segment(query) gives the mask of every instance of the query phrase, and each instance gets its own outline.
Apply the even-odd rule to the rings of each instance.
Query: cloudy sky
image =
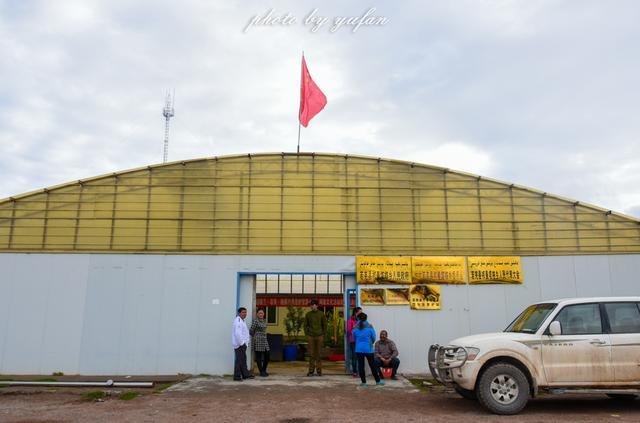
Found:
[[[175,117],[172,121],[169,161],[238,153],[296,151],[301,50],[305,52],[311,74],[328,98],[328,105],[302,132],[302,151],[349,153],[406,160],[452,168],[530,187],[640,217],[640,3],[636,1],[488,0],[405,1],[397,2],[374,1],[118,0],[0,1],[0,198],[86,177],[162,162],[164,122],[161,112],[166,91],[175,89]],[[371,7],[379,25],[335,26],[336,19],[363,16]],[[290,17],[287,26],[277,23],[248,26],[254,17],[263,18],[273,8],[270,18]],[[309,16],[328,18],[315,32],[304,21]]]

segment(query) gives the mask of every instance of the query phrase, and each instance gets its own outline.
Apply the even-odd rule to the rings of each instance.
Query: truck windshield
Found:
[[[533,305],[524,310],[505,330],[505,332],[535,333],[542,323],[558,304],[548,303],[546,304],[539,304]]]

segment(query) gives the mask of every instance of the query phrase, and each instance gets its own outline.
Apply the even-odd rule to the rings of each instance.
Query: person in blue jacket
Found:
[[[380,379],[379,373],[374,363],[374,343],[376,339],[376,333],[372,325],[367,322],[367,315],[361,312],[358,316],[358,323],[354,328],[352,332],[355,343],[355,349],[358,365],[358,370],[361,381],[360,386],[367,386],[364,361],[366,358],[377,385],[384,385],[385,381]]]

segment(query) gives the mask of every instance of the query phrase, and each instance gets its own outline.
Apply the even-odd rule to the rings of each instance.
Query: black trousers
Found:
[[[365,366],[364,362],[366,358],[372,373],[377,384],[380,380],[379,371],[374,362],[374,353],[356,353],[358,363],[358,367],[359,375],[361,379],[362,383],[366,383]]]
[[[266,373],[270,357],[269,351],[254,351],[255,355],[255,360],[260,374]]]
[[[355,349],[355,342],[350,342],[350,352],[351,372],[354,373],[358,373],[357,354],[356,356]]]
[[[235,359],[234,366],[234,379],[238,379],[247,378],[251,375],[247,367],[246,355],[246,351],[247,347],[246,344],[234,349],[234,355]]]
[[[392,377],[397,375],[396,374],[400,363],[400,361],[397,357],[392,359],[390,363],[390,367],[392,368]],[[383,366],[382,360],[375,358],[374,363],[377,369],[380,370]],[[380,373],[380,377],[384,379],[381,372]]]

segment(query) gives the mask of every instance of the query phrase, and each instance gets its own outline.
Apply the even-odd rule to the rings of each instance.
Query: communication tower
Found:
[[[164,146],[163,163],[166,163],[168,159],[169,130],[170,119],[174,116],[174,112],[173,101],[175,97],[175,91],[173,96],[173,98],[169,92],[167,92],[165,102],[165,106],[163,109],[163,115],[165,118],[165,123]]]

